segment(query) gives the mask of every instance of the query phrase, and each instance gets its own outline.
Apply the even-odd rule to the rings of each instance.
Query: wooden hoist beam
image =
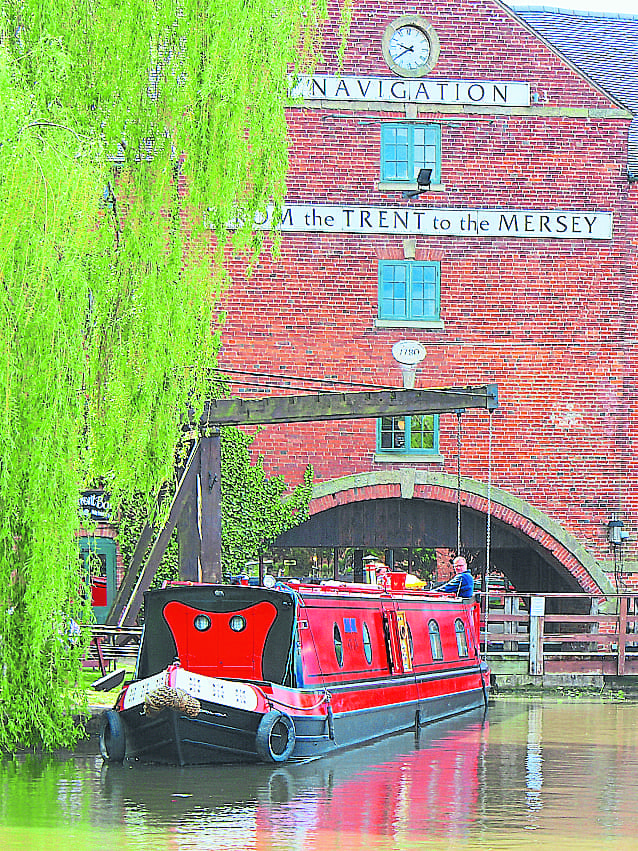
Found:
[[[155,531],[147,523],[107,619],[107,625],[130,626],[135,623],[143,598],[156,572],[173,530],[178,526],[180,539],[180,578],[186,581],[218,583],[222,581],[221,562],[221,471],[220,428],[226,426],[292,423],[449,413],[474,408],[492,411],[498,407],[497,384],[436,389],[406,389],[354,392],[330,392],[302,395],[270,396],[254,399],[224,399],[208,401],[198,424],[199,438],[193,448],[169,510],[167,521],[161,529]]]

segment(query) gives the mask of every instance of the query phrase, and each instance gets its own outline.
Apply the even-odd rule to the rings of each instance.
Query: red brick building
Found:
[[[596,82],[591,57],[578,67],[519,15],[496,0],[459,0],[406,7],[395,2],[354,0],[351,29],[341,68],[338,61],[340,20],[335,10],[326,28],[322,64],[298,85],[299,103],[289,110],[291,165],[278,254],[266,248],[253,274],[246,278],[244,261],[233,261],[220,366],[262,375],[233,389],[244,396],[402,385],[402,372],[391,351],[397,340],[417,340],[426,350],[415,377],[415,388],[497,383],[500,407],[490,418],[486,411],[466,410],[458,419],[452,415],[265,427],[255,443],[270,474],[282,473],[294,484],[310,462],[316,482],[309,521],[278,540],[281,545],[406,551],[417,546],[456,550],[460,504],[461,548],[485,561],[490,499],[490,566],[505,573],[520,590],[621,589],[638,585],[636,426],[636,292],[637,194],[630,104]]]

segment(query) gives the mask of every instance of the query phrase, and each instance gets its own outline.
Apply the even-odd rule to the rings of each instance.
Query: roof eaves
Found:
[[[619,100],[600,85],[588,74],[565,55],[559,49],[540,33],[530,24],[516,13],[517,10],[509,6],[501,0],[492,0],[496,4],[520,25],[541,42],[563,62],[567,65],[579,76],[600,93],[621,108],[626,111],[628,107]],[[566,11],[564,10],[556,10],[551,7],[521,7],[527,9],[543,9],[549,11]]]

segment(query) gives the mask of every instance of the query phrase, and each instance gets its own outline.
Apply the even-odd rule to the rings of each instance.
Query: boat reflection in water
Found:
[[[320,759],[273,768],[261,765],[175,768],[161,766],[104,764],[102,771],[102,786],[106,805],[126,813],[133,809],[147,829],[168,824],[181,838],[174,847],[182,847],[185,836],[190,834],[187,848],[236,847],[260,849],[330,847],[342,840],[348,849],[378,847],[411,837],[463,838],[475,821],[479,796],[479,771],[488,723],[483,710],[475,710],[465,715],[436,723],[416,733],[406,733]]]
[[[269,803],[261,803],[257,810],[257,835],[270,836],[266,843],[257,843],[257,848],[275,848],[279,838],[283,843],[290,835],[318,835],[336,834],[347,838],[347,849],[368,847],[371,836],[396,840],[418,837],[457,839],[465,836],[475,821],[479,797],[479,765],[487,723],[481,712],[471,720],[442,722],[436,731],[421,732],[420,738],[406,736],[372,745],[360,753],[345,754],[337,760],[319,761],[300,766],[282,768],[271,775]],[[273,806],[277,800],[292,802],[293,806],[281,807]]]

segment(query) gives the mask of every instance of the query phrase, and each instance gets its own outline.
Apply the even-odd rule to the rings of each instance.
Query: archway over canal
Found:
[[[426,548],[455,550],[457,543],[457,482],[454,476],[406,468],[402,470],[382,471],[357,474],[315,485],[308,520],[278,537],[274,547],[308,547],[380,549]],[[596,560],[576,538],[538,509],[500,489],[492,487],[490,498],[491,529],[490,570],[504,574],[521,593],[615,593],[611,583]],[[485,564],[488,497],[486,484],[470,479],[462,479],[460,499],[462,548],[478,554],[478,563]]]

